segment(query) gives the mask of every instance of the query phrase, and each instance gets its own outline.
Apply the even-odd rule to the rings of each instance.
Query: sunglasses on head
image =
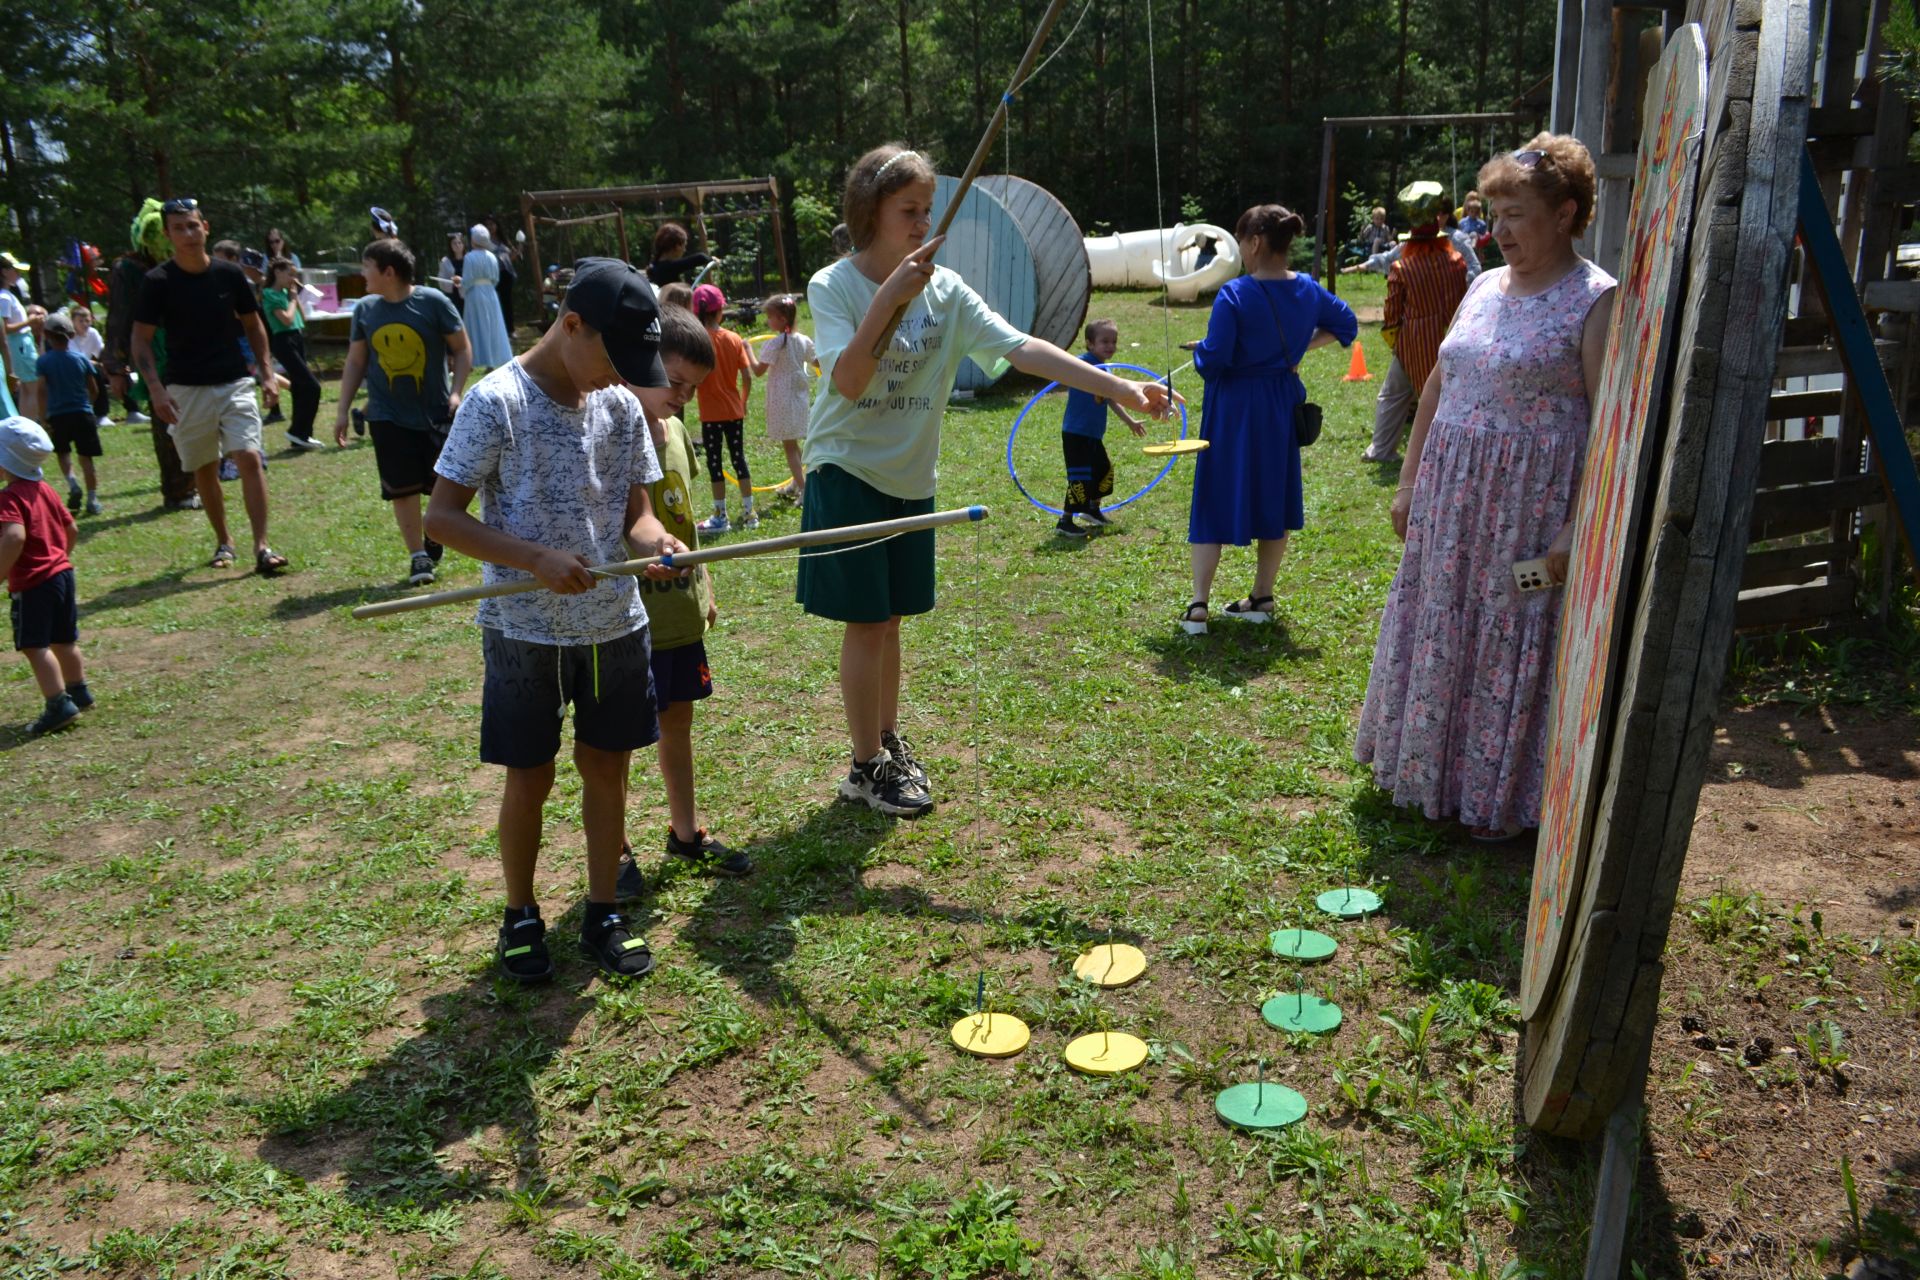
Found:
[[[1547,159],[1547,152],[1537,149],[1527,149],[1512,153],[1511,158],[1516,165],[1524,169],[1531,169],[1535,168]]]
[[[197,199],[185,197],[168,199],[162,204],[161,209],[163,216],[195,212],[200,208]]]

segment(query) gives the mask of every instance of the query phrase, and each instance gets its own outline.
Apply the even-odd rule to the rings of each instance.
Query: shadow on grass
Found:
[[[1369,785],[1353,800],[1352,811],[1361,851],[1352,870],[1357,883],[1374,886],[1382,897],[1381,921],[1395,932],[1403,984],[1417,997],[1433,998],[1451,983],[1482,982],[1517,1001],[1534,850],[1531,838],[1493,846],[1475,845],[1457,823],[1435,821],[1393,804],[1388,793]],[[1531,1132],[1520,1119],[1516,1097],[1512,1119],[1516,1179],[1528,1189],[1528,1209],[1508,1240],[1520,1261],[1554,1275],[1576,1271],[1583,1260],[1592,1218],[1601,1147],[1555,1139]],[[1690,1274],[1679,1240],[1683,1229],[1660,1181],[1655,1153],[1643,1142],[1625,1255],[1651,1277]],[[1514,1009],[1509,1044],[1518,1030],[1518,1009]]]
[[[106,517],[84,517],[79,520],[75,541],[75,545],[81,545],[98,535],[122,528],[145,524],[176,514],[187,514],[162,505],[134,512]]]
[[[1301,662],[1320,659],[1322,651],[1316,646],[1298,644],[1284,618],[1268,624],[1245,623],[1226,618],[1215,608],[1207,635],[1188,636],[1177,627],[1177,616],[1143,642],[1155,656],[1155,666],[1161,675],[1177,682],[1209,681],[1230,687]]]
[[[542,1133],[535,1093],[539,1081],[597,1002],[591,991],[598,972],[575,945],[584,903],[576,902],[558,920],[549,920],[547,937],[557,975],[551,984],[523,987],[496,977],[493,967],[461,987],[426,999],[421,1033],[398,1044],[344,1087],[311,1093],[292,1088],[262,1109],[268,1135],[258,1149],[259,1158],[306,1180],[341,1174],[344,1194],[356,1202],[424,1207],[496,1197],[502,1190],[486,1173],[454,1167],[442,1158],[443,1149],[477,1131],[494,1126],[515,1155],[515,1190],[540,1181]],[[646,919],[652,904],[636,903],[635,918]]]
[[[294,621],[330,612],[335,609],[392,599],[409,594],[413,589],[403,582],[383,585],[362,585],[309,595],[284,597],[274,603],[270,615],[277,621]]]
[[[746,995],[765,1006],[792,1009],[869,1079],[885,1079],[884,1066],[868,1051],[868,1033],[854,1029],[781,973],[797,947],[796,918],[807,916],[857,917],[875,913],[949,926],[976,925],[1043,935],[1051,945],[1079,948],[1110,936],[1085,921],[1039,910],[1009,916],[940,900],[916,886],[870,887],[862,879],[872,853],[890,834],[895,821],[859,807],[835,803],[816,810],[800,826],[749,847],[760,869],[748,880],[717,883],[681,936],[705,962],[718,968]],[[972,976],[954,977],[937,969],[931,974],[951,980],[921,982],[922,1018],[934,1027],[947,1025],[973,1010]],[[920,1104],[890,1083],[884,1086],[893,1104],[924,1127],[935,1122]],[[1113,930],[1113,941],[1139,943],[1131,931]]]
[[[427,1209],[450,1203],[493,1198],[539,1185],[545,1165],[540,1100],[559,1058],[578,1038],[579,1023],[605,999],[593,990],[596,972],[574,945],[584,904],[576,903],[547,929],[558,975],[551,985],[522,989],[486,973],[425,1001],[423,1027],[341,1087],[291,1088],[259,1109],[269,1136],[258,1147],[259,1158],[308,1181],[340,1175],[344,1194],[358,1203]],[[793,1010],[865,1075],[885,1079],[884,1067],[866,1049],[868,1039],[780,972],[796,951],[798,917],[882,913],[938,923],[1027,928],[1057,941],[1088,942],[1108,936],[1081,922],[1037,911],[1009,918],[946,902],[912,887],[868,888],[861,879],[871,854],[893,829],[891,819],[835,803],[816,810],[800,825],[748,846],[760,868],[752,878],[713,882],[681,934],[700,960],[726,976],[746,997],[766,1007]],[[445,1149],[484,1129],[514,1155],[514,1184],[510,1189],[477,1163],[463,1167],[445,1158]],[[971,1010],[972,983],[955,977],[926,1002],[923,1017],[936,1025]],[[625,906],[636,921],[653,918],[659,886],[698,873],[678,862],[644,866],[649,895]],[[888,1083],[887,1092],[900,1111],[926,1127],[935,1121],[915,1100]],[[736,1056],[732,1051],[679,1068],[669,1045],[659,1061],[667,1079]],[[648,980],[628,986],[644,997]],[[1139,941],[1116,930],[1114,940]]]
[[[151,603],[171,596],[233,585],[251,579],[254,574],[235,571],[220,571],[224,576],[189,579],[188,575],[199,571],[206,566],[196,564],[165,570],[139,582],[125,584],[103,595],[82,600],[81,610],[82,618]]]

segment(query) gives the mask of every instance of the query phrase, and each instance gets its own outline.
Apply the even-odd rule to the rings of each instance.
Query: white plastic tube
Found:
[[[1204,293],[1215,292],[1226,282],[1241,273],[1241,260],[1237,244],[1230,232],[1213,224],[1179,224],[1172,228],[1129,232],[1085,239],[1094,288],[1147,288],[1164,286],[1171,300],[1190,303]],[[1197,265],[1203,244],[1211,236],[1216,256],[1204,266]],[[1173,262],[1170,270],[1163,265],[1163,255]]]

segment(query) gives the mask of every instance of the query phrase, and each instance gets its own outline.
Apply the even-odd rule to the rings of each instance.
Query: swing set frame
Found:
[[[564,234],[567,227],[604,222],[614,222],[621,258],[633,263],[628,226],[629,217],[649,226],[673,219],[687,224],[699,252],[710,252],[709,224],[764,219],[770,226],[781,291],[793,292],[784,237],[782,208],[777,178],[770,177],[597,188],[521,192],[520,205],[529,254],[536,273],[536,293],[543,313],[546,302],[564,292],[549,286],[538,242],[541,227]],[[710,201],[728,197],[731,204],[741,197],[760,197],[741,207],[708,208]],[[663,208],[671,201],[684,205],[684,212],[672,213]],[[597,211],[581,214],[576,212],[582,205]]]
[[[1346,128],[1404,128],[1434,126],[1524,126],[1541,120],[1539,112],[1517,111],[1506,112],[1421,115],[1390,115],[1323,118],[1323,140],[1319,207],[1316,213],[1316,236],[1325,261],[1327,289],[1337,294],[1339,234],[1337,230],[1336,139],[1338,130]],[[1462,194],[1455,190],[1450,196],[1458,201]]]

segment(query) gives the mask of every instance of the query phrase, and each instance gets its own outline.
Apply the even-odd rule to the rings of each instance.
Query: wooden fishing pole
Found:
[[[1052,0],[1043,17],[942,216],[932,238],[944,236],[948,231],[973,182],[979,174],[1006,119],[1015,94],[1023,87],[1058,17],[1065,7],[1066,0]],[[911,304],[902,304],[886,325],[871,354],[876,360],[882,358],[890,347],[893,336]]]
[[[657,565],[673,569],[818,545],[866,541],[956,524],[985,520],[991,512],[979,505],[885,521],[800,532],[779,537],[592,566],[589,571],[597,577],[639,576],[646,568]],[[369,619],[446,605],[531,592],[545,589],[537,579],[460,588],[363,605],[351,611],[355,619]]]

